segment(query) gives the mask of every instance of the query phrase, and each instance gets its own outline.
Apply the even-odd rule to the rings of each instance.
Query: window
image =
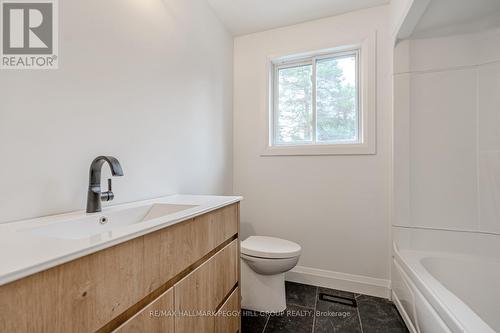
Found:
[[[298,63],[293,61],[275,65],[274,109],[273,119],[274,128],[273,145],[287,145],[359,143],[359,131],[358,102],[359,98],[358,79],[358,51],[338,54],[331,54],[319,57],[312,57]]]
[[[271,59],[268,123],[268,138],[264,155],[302,155],[375,154],[374,82],[374,63],[374,58],[370,43],[366,42],[358,46],[295,56],[287,56]]]

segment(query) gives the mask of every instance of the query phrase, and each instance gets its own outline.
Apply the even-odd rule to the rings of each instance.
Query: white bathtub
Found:
[[[500,332],[500,261],[485,258],[456,254],[403,250],[399,251],[395,246],[392,270],[392,295],[395,303],[412,332],[427,333],[455,332],[484,333]]]

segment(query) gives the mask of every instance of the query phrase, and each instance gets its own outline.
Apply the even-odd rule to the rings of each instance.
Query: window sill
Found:
[[[375,155],[376,153],[375,145],[361,144],[336,144],[334,145],[308,145],[286,146],[267,146],[260,155],[261,157],[280,156],[306,156],[351,155]]]

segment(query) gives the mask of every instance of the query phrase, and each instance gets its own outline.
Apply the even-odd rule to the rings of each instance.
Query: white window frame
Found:
[[[376,38],[375,33],[359,43],[331,48],[312,52],[305,52],[293,55],[275,56],[268,57],[268,82],[267,86],[268,94],[268,102],[266,118],[265,145],[261,156],[300,155],[355,155],[376,154]],[[276,120],[277,98],[275,101],[274,94],[278,88],[277,71],[283,68],[295,66],[302,64],[313,64],[313,75],[315,75],[316,60],[323,58],[328,58],[352,54],[357,53],[357,60],[358,118],[358,141],[350,143],[304,143],[274,144],[275,128],[274,124]],[[313,76],[313,104],[316,104],[316,80]],[[313,124],[313,136],[316,137],[316,126]],[[316,124],[316,118],[312,122]]]

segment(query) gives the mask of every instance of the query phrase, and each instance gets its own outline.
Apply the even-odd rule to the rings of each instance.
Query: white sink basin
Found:
[[[0,223],[0,242],[2,251],[0,251],[0,286],[36,273],[124,242],[196,217],[242,200],[240,196],[182,195],[172,195],[163,197],[104,207],[102,213],[88,214],[82,211],[73,212],[5,223]],[[99,222],[104,216],[107,221],[103,225]]]
[[[109,234],[110,237],[115,230],[132,225],[138,224],[158,218],[173,214],[178,213],[191,208],[197,207],[197,205],[183,205],[155,203],[136,207],[117,210],[112,209],[90,215],[85,215],[79,218],[59,222],[23,230],[23,232],[27,232],[33,235],[52,238],[76,240],[97,237],[103,234]]]

